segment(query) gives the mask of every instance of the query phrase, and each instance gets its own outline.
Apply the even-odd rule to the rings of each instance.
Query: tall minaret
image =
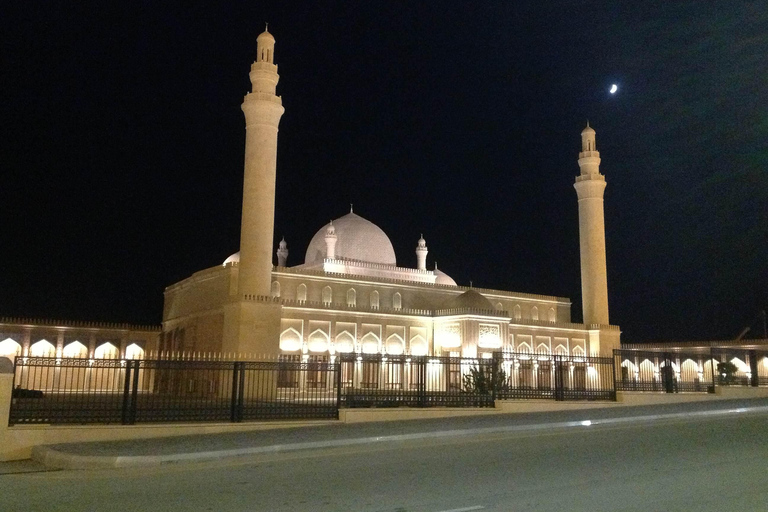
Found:
[[[246,121],[245,161],[239,271],[239,295],[241,299],[246,295],[269,296],[271,285],[272,255],[274,223],[276,168],[278,126],[284,111],[280,97],[276,95],[276,88],[279,78],[274,60],[275,38],[266,30],[257,37],[257,59],[251,66],[250,76],[252,91],[245,96],[242,106]]]
[[[287,267],[287,260],[289,253],[288,249],[287,244],[284,237],[283,237],[278,246],[278,250],[276,252],[278,259],[278,266],[283,267]]]
[[[325,234],[326,250],[326,258],[331,260],[335,259],[335,248],[337,241],[337,236],[335,233],[335,229],[331,220]]]
[[[417,260],[417,270],[426,270],[426,261],[428,250],[425,240],[423,239],[423,235],[421,235],[419,241],[418,239],[416,250],[415,249]]]
[[[606,185],[605,177],[598,171],[601,160],[595,144],[595,132],[588,124],[581,133],[582,141],[582,150],[579,154],[578,163],[581,171],[574,184],[578,197],[581,271],[583,315],[585,324],[594,324],[609,325],[607,286],[605,230],[603,196]]]

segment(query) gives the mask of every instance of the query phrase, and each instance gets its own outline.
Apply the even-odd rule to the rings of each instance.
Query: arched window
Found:
[[[363,353],[368,353],[368,354],[380,352],[379,345],[379,338],[373,333],[366,333],[361,340],[361,348]]]
[[[353,289],[349,289],[347,293],[347,305],[351,307],[355,307],[356,305],[356,291]]]
[[[411,340],[410,345],[410,351],[411,355],[428,355],[428,348],[427,343],[423,336],[419,335],[415,335]]]
[[[56,350],[54,345],[48,341],[44,339],[42,339],[30,346],[29,351],[30,356],[37,357],[49,357],[54,356]]]
[[[400,293],[396,292],[393,296],[393,309],[394,309],[398,310],[402,308],[402,298]]]
[[[64,357],[88,357],[88,350],[85,345],[78,341],[73,341],[65,346],[62,352]]]
[[[297,291],[296,300],[299,301],[306,301],[307,299],[307,287],[306,285],[302,283],[297,287]]]
[[[370,304],[371,308],[378,309],[379,307],[379,292],[375,290],[371,292],[370,299]]]
[[[538,320],[539,318],[538,308],[535,306],[533,306],[530,313],[533,320]]]
[[[132,343],[126,347],[125,352],[125,359],[142,359],[145,353],[143,349],[136,343]]]
[[[302,345],[301,334],[297,330],[292,328],[287,328],[280,336],[279,346],[282,351],[294,352],[301,349]]]
[[[119,349],[111,343],[107,342],[101,345],[95,349],[94,353],[94,357],[98,359],[117,359],[119,356]]]
[[[271,296],[274,298],[279,298],[281,294],[281,286],[279,282],[275,281],[272,283],[271,290]]]
[[[353,336],[347,331],[343,331],[336,336],[335,345],[335,351],[342,353],[350,353],[355,351],[354,343],[355,341]]]
[[[11,338],[7,338],[0,343],[0,356],[15,356],[21,354],[21,345]]]
[[[520,320],[522,316],[521,312],[521,308],[519,305],[515,305],[514,310],[514,317],[516,320]]]
[[[325,286],[322,291],[322,301],[325,305],[329,305],[332,301],[332,290],[330,286]]]
[[[550,308],[548,312],[548,320],[551,322],[555,322],[556,320],[556,313],[554,308]]]
[[[394,334],[387,338],[385,345],[385,349],[388,354],[395,355],[399,355],[404,353],[404,342],[401,336]]]

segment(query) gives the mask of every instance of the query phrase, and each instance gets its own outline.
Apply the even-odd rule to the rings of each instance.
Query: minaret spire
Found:
[[[426,260],[428,252],[427,246],[422,234],[418,240],[416,250],[415,249],[417,260],[417,270],[426,270]]]
[[[326,248],[326,258],[331,260],[335,259],[335,248],[337,241],[337,236],[333,225],[333,221],[331,220],[326,230],[325,236]]]
[[[287,267],[287,260],[289,253],[285,237],[282,237],[282,239],[279,243],[277,252],[276,252],[278,259],[278,267]]]
[[[600,155],[596,148],[595,130],[591,128],[588,123],[581,133],[582,147],[578,161],[580,172],[574,184],[578,197],[582,298],[584,323],[588,325],[609,325],[607,284],[604,208],[603,196],[606,185],[605,177],[600,173]]]

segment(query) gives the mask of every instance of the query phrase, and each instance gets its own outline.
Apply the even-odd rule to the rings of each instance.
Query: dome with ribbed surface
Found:
[[[435,284],[451,286],[457,286],[457,283],[449,276],[436,268],[434,270],[436,277]]]
[[[335,247],[335,258],[361,261],[396,266],[396,259],[394,249],[388,237],[378,226],[354,213],[350,213],[332,221],[337,239]],[[320,263],[324,260],[326,253],[326,245],[325,236],[330,223],[320,228],[309,243],[305,258],[305,264],[313,264]]]
[[[485,310],[493,310],[494,308],[491,302],[482,295],[474,290],[467,290],[467,291],[458,296],[452,297],[445,302],[441,307],[443,309],[462,309]]]

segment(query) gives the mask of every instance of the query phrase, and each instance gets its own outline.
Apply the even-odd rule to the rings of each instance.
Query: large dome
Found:
[[[348,259],[396,266],[396,259],[394,249],[387,235],[377,226],[371,222],[353,213],[350,213],[332,221],[337,239],[335,250],[336,259]],[[305,258],[305,264],[321,263],[324,259],[326,254],[325,233],[330,224],[326,224],[315,234],[309,244]]]

